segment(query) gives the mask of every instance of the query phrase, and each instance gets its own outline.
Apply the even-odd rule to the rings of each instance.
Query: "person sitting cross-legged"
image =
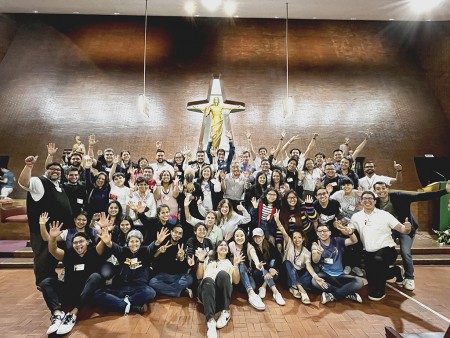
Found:
[[[93,294],[101,285],[104,281],[98,272],[100,266],[104,259],[102,255],[105,248],[103,241],[99,242],[96,247],[89,246],[89,238],[86,233],[80,232],[76,233],[72,240],[72,248],[65,250],[58,248],[56,238],[61,235],[62,222],[54,221],[50,226],[50,230],[47,234],[48,242],[48,250],[56,259],[63,262],[65,267],[65,273],[64,282],[53,277],[49,277],[43,280],[40,284],[44,299],[52,314],[51,319],[51,324],[47,331],[48,335],[55,333],[59,335],[66,334],[71,331],[76,322],[77,317],[79,310],[91,300]],[[47,232],[46,227],[48,220],[47,214],[43,213],[39,220],[41,232]],[[73,305],[74,307],[71,311],[65,314],[62,310],[62,304],[67,305]],[[106,229],[98,236],[106,240],[110,235]],[[103,221],[107,222],[105,214],[103,212]]]
[[[179,297],[188,296],[192,299],[193,295],[191,288],[193,277],[187,271],[189,267],[186,257],[184,245],[181,241],[183,234],[183,228],[179,224],[174,226],[170,233],[170,238],[164,241],[158,248],[154,256],[153,267],[156,274],[150,281],[149,285],[158,293],[164,295],[174,297]]]
[[[321,301],[322,304],[347,298],[362,304],[362,297],[356,292],[364,286],[363,281],[360,277],[348,275],[343,272],[342,258],[345,247],[357,243],[358,240],[353,230],[344,226],[336,219],[333,225],[344,235],[349,236],[349,238],[335,237],[331,237],[331,232],[327,225],[321,224],[317,227],[318,242],[312,244],[312,259],[315,264],[319,264],[321,270],[317,275],[324,280],[326,284],[319,284],[316,279],[312,278],[312,286],[319,290],[323,290]]]
[[[97,290],[94,294],[94,300],[100,307],[107,311],[113,311],[125,313],[134,312],[142,314],[148,310],[147,303],[154,299],[156,293],[154,289],[148,285],[150,274],[150,264],[154,259],[155,251],[155,247],[160,245],[166,238],[169,234],[169,230],[163,227],[157,234],[156,240],[147,246],[142,246],[143,236],[139,230],[131,230],[127,235],[127,246],[122,247],[112,241],[111,238],[101,238],[109,249],[107,254],[112,254],[116,257],[119,264],[118,271],[115,276],[111,285],[107,286],[103,289]]]

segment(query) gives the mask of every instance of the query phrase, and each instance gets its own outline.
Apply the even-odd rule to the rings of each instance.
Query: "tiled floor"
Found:
[[[267,306],[266,312],[258,312],[249,306],[244,294],[236,294],[233,298],[232,309],[232,318],[226,328],[219,330],[219,337],[309,337],[313,338],[326,337],[384,337],[384,326],[391,326],[400,332],[414,333],[427,332],[442,332],[446,330],[449,323],[398,293],[388,288],[387,297],[379,302],[372,302],[367,299],[367,290],[362,288],[363,304],[354,303],[348,300],[324,305],[320,304],[318,296],[311,296],[313,305],[305,306],[291,296],[289,292],[282,290],[286,300],[286,306],[280,307],[272,300],[269,291],[265,302]],[[151,304],[149,313],[142,315],[99,314],[89,309],[82,312],[79,320],[69,337],[205,337],[206,327],[201,305],[187,299],[160,298]],[[0,270],[0,337],[44,337],[49,323],[49,313],[40,293],[33,287],[33,274],[31,270]],[[447,318],[450,318],[450,308],[449,281],[450,267],[416,267],[416,290],[412,292],[403,291]]]

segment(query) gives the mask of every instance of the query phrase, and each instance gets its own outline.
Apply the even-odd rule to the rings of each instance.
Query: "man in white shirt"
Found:
[[[156,163],[152,163],[150,166],[153,168],[154,172],[154,178],[159,181],[160,179],[160,173],[165,170],[169,171],[172,177],[174,176],[174,170],[173,166],[168,163],[165,158],[165,154],[164,150],[160,149],[157,149],[156,154]]]
[[[395,247],[395,243],[392,237],[392,230],[394,229],[401,233],[408,234],[411,230],[411,225],[407,218],[402,225],[394,216],[385,211],[375,208],[376,201],[374,192],[369,191],[364,191],[361,197],[363,210],[356,213],[351,217],[350,227],[358,231],[365,250],[364,255],[366,272],[369,288],[369,300],[378,301],[385,297],[385,281],[396,277],[396,283],[403,284],[403,267],[399,266],[390,267],[395,263],[398,254]]]
[[[364,165],[364,172],[367,175],[359,180],[359,186],[365,191],[374,191],[373,185],[377,182],[383,182],[389,186],[397,182],[401,183],[402,179],[402,166],[395,161],[394,162],[394,168],[396,171],[396,177],[391,177],[379,175],[375,174],[375,165],[373,161],[367,161]]]

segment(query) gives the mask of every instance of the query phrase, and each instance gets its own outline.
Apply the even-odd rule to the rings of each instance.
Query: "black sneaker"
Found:
[[[362,299],[360,295],[358,293],[354,293],[354,294],[347,295],[346,298],[358,303],[362,303]]]
[[[130,310],[132,312],[134,312],[140,314],[145,314],[143,313],[147,312],[148,308],[147,304],[145,304],[141,306],[133,305],[131,305]]]

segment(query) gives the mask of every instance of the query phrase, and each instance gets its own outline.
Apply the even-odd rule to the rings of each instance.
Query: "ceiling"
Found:
[[[434,21],[450,21],[450,0],[308,0],[289,0],[289,19],[319,19],[342,20],[383,20]],[[107,15],[143,15],[145,10],[145,0],[0,0],[0,13],[36,13],[42,14]],[[221,5],[217,11],[209,11],[202,5],[200,0],[148,0],[148,15],[153,16],[189,16],[184,8],[185,2],[190,1],[195,4],[196,9],[193,15],[203,17],[227,17]],[[244,18],[286,18],[286,0],[233,0],[236,4],[236,10],[233,16]],[[428,4],[441,1],[433,9],[419,13],[411,8],[412,1]]]

